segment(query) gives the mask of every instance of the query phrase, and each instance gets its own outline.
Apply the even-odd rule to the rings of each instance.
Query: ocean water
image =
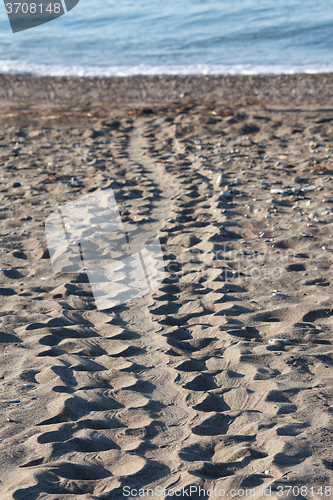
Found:
[[[32,73],[46,75],[112,75],[121,76],[137,74],[229,74],[302,73],[333,72],[333,0],[169,0],[165,2],[158,0],[80,0],[79,4],[67,14],[41,26],[14,34],[11,30],[4,5],[0,4],[0,72],[11,73]]]

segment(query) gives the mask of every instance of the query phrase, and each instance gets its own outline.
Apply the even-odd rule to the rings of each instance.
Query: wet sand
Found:
[[[32,75],[0,75],[0,100],[21,101],[34,100],[52,102],[92,102],[96,101],[137,104],[142,106],[146,102],[159,104],[163,101],[202,102],[217,100],[221,101],[234,102],[242,101],[243,104],[260,103],[280,105],[315,105],[325,109],[333,104],[333,74],[314,74],[242,76],[193,76],[158,76],[104,77],[40,77]]]
[[[262,489],[271,488],[269,498],[281,499],[281,488],[294,487],[293,494],[309,498],[329,497],[333,466],[332,288],[333,216],[333,112],[331,99],[332,75],[305,75],[263,77],[137,77],[122,79],[79,79],[0,76],[0,224],[1,228],[0,261],[0,337],[1,427],[0,432],[1,498],[19,500],[124,499],[157,487],[184,492],[177,498],[186,498],[192,485],[192,499],[208,498],[209,490],[218,491],[210,498],[242,497],[251,488],[255,498],[262,498]],[[123,222],[154,223],[163,248],[166,279],[154,292],[110,310],[97,311],[86,274],[54,273],[48,255],[43,222],[58,205],[107,187],[113,188]],[[194,491],[200,487],[206,490],[206,496]]]

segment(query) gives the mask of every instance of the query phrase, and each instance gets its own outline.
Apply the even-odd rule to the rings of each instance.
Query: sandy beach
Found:
[[[0,75],[0,296],[0,380],[1,384],[0,479],[1,500],[78,500],[140,498],[193,498],[304,498],[321,500],[333,496],[333,350],[332,345],[333,303],[332,291],[333,229],[333,74],[316,75],[90,78],[57,78],[26,75]],[[162,285],[152,293],[109,310],[97,310],[86,274],[55,273],[49,258],[44,227],[46,219],[59,205],[108,187],[113,188],[123,222],[153,223],[162,244],[166,277]]]

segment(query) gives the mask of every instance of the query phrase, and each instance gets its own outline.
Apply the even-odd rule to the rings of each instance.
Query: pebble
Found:
[[[272,198],[268,199],[267,198],[266,203],[273,203],[276,201]]]
[[[267,236],[264,232],[260,234],[260,238],[267,238]]]
[[[23,383],[24,387],[30,388],[34,387],[34,385],[30,383],[26,383],[28,384],[24,384]]]
[[[282,292],[273,291],[275,292],[271,293],[275,296],[279,296],[283,297],[286,295]]]
[[[224,179],[224,177],[223,173],[221,174],[219,174],[215,181],[216,186],[219,187],[220,187]]]
[[[288,339],[284,339],[272,338],[274,339],[269,339],[269,344],[274,345],[291,345],[291,343]]]
[[[21,187],[21,184],[18,182],[14,182],[13,186],[14,188]]]
[[[4,400],[4,402],[13,403],[20,403],[20,400],[18,399],[6,399],[8,400]]]
[[[273,188],[269,191],[273,194],[285,194],[286,192],[286,190],[285,189],[277,188]]]

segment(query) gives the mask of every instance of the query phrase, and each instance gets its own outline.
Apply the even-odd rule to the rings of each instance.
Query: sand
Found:
[[[333,111],[330,107],[332,75],[261,77],[141,77],[125,79],[82,79],[82,93],[75,95],[78,79],[39,78],[28,76],[1,76],[0,154],[1,158],[0,197],[0,287],[1,425],[0,429],[1,499],[30,500],[118,499],[142,497],[171,498],[230,498],[327,498],[331,496],[333,461],[332,293],[333,217]],[[152,223],[160,235],[167,278],[154,292],[109,310],[97,311],[86,274],[54,273],[48,256],[44,222],[57,205],[109,187],[114,190],[123,222]]]

